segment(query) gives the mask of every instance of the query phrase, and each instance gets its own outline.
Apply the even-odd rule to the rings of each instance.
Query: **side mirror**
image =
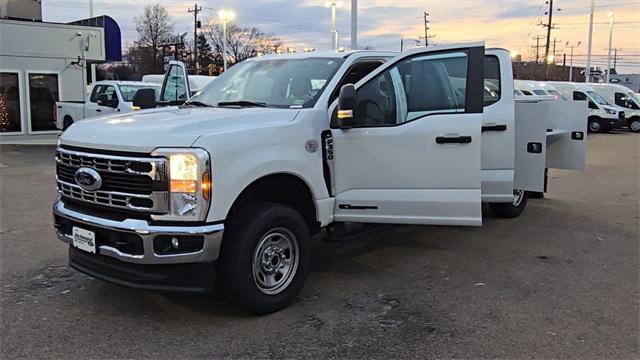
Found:
[[[352,127],[355,125],[354,110],[356,102],[356,92],[355,88],[353,84],[344,84],[340,90],[338,103],[338,107],[337,114],[338,124],[341,129],[347,129]]]
[[[155,90],[151,88],[144,88],[137,90],[133,98],[133,106],[139,107],[140,109],[144,109],[155,108],[156,106],[155,94]]]

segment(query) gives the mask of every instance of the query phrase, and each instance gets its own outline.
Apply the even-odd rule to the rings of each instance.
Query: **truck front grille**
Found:
[[[168,211],[169,201],[165,158],[122,156],[95,153],[59,148],[56,153],[56,170],[58,191],[61,196],[90,204],[140,212],[157,213],[164,213]],[[89,191],[80,186],[76,179],[76,171],[81,168],[89,168],[94,170],[99,174],[101,181],[101,186],[97,189]]]

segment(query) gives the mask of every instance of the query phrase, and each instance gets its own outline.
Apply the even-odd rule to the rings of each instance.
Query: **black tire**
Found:
[[[520,190],[514,190],[514,202],[510,203],[490,203],[490,208],[493,215],[497,217],[504,218],[514,218],[519,216],[524,210],[526,206],[528,197],[528,192],[524,191]],[[522,194],[520,200],[516,202],[515,200],[516,192],[522,191]]]
[[[629,130],[636,133],[640,132],[640,117],[634,117],[630,119],[629,118],[628,124]]]
[[[602,133],[607,132],[610,130],[608,128],[600,118],[594,117],[596,118],[589,118],[588,121],[588,131],[594,133]]]
[[[69,116],[68,115],[64,117],[63,122],[63,131],[67,130],[73,123],[73,119]]]
[[[233,304],[248,312],[261,315],[271,313],[284,308],[298,295],[302,288],[309,270],[310,252],[310,233],[306,222],[298,212],[289,206],[277,203],[262,202],[254,204],[236,211],[227,222],[218,267],[220,284]],[[257,274],[254,265],[254,258],[260,258],[258,251],[264,255],[265,241],[271,236],[277,236],[273,233],[283,232],[293,236],[293,242],[297,243],[297,261],[293,259],[296,251],[290,250],[288,254],[292,262],[297,264],[280,287],[272,290],[275,293],[267,294],[259,285],[262,273]],[[278,265],[288,260],[283,252],[282,257],[275,255],[271,258],[278,257]],[[262,262],[255,262],[260,269]],[[263,263],[269,265],[271,261]],[[272,246],[270,248],[281,249]],[[273,279],[277,279],[277,273]]]

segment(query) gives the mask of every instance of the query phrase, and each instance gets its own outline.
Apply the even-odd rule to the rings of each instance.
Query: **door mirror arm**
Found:
[[[337,118],[339,127],[344,130],[351,128],[355,125],[355,121],[354,112],[356,101],[356,97],[357,93],[353,84],[345,84],[340,89],[337,113]]]

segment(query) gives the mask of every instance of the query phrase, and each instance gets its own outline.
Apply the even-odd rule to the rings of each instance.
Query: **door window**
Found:
[[[19,83],[19,78],[17,73],[0,72],[0,132],[21,132],[21,117]]]
[[[588,100],[586,94],[582,93],[583,92],[574,91],[573,94],[573,100],[581,101],[585,101]]]
[[[419,55],[406,59],[387,69],[358,89],[354,114],[356,122],[356,127],[391,126],[414,120],[427,115],[437,113],[456,113],[465,112],[468,57],[464,51],[455,53]]]
[[[99,85],[94,87],[94,89],[90,98],[90,102],[97,103],[98,100],[100,96],[104,94],[107,96],[107,100],[112,101],[118,100],[117,99],[117,95],[114,87],[110,85]]]
[[[162,101],[187,101],[187,95],[186,82],[185,75],[181,67],[177,65],[172,65],[170,68],[169,74],[166,81],[164,91],[162,95]]]
[[[500,100],[501,93],[500,72],[500,66],[498,57],[493,55],[485,56],[485,65],[484,72],[485,76],[484,85],[484,106],[488,106],[497,102]]]
[[[640,107],[627,95],[623,93],[620,93],[616,92],[615,95],[615,104],[619,106],[627,108],[636,110],[640,109]]]
[[[31,73],[28,78],[29,94],[29,106],[31,122],[31,131],[45,131],[56,130],[54,117],[55,105],[59,98],[58,91],[58,74],[45,74]]]
[[[384,63],[380,60],[365,60],[357,63],[351,66],[338,85],[333,92],[329,100],[329,104],[333,103],[334,100],[338,98],[341,87],[346,84],[355,84],[367,75]]]

